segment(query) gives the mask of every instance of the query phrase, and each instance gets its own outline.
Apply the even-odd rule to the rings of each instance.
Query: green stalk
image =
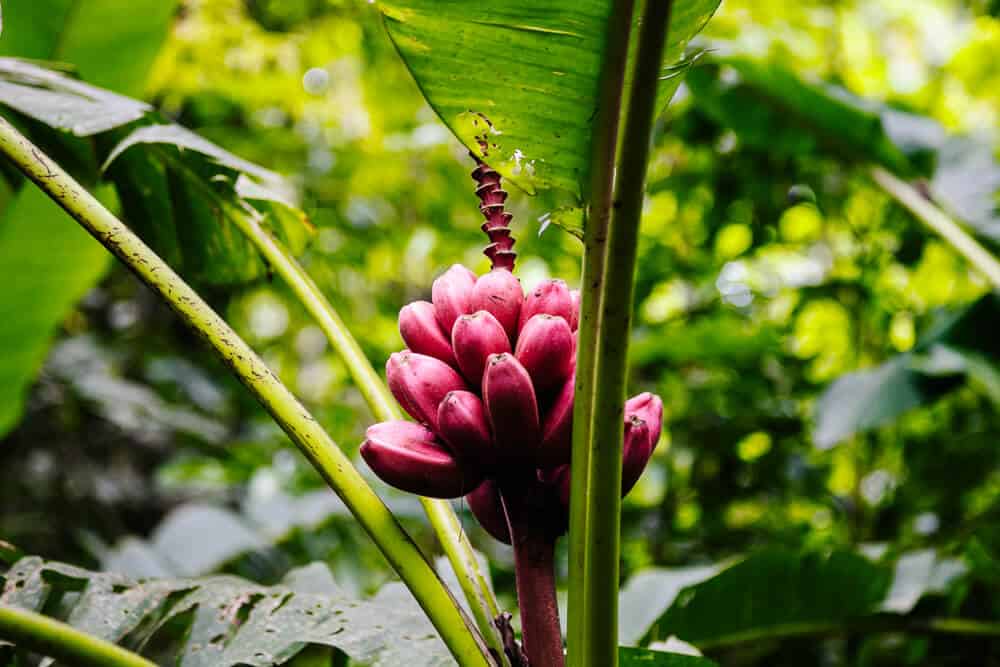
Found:
[[[510,667],[510,662],[503,649],[503,643],[497,627],[494,621],[501,613],[495,597],[481,568],[478,560],[458,517],[446,501],[421,497],[421,502],[446,556],[453,569],[472,612],[480,632],[490,647],[496,652],[502,667]]]
[[[0,117],[0,151],[100,242],[122,261],[214,349],[281,427],[348,507],[377,545],[427,614],[460,665],[487,665],[486,648],[430,565],[396,519],[319,424],[255,353],[199,295],[129,229],[78,183],[5,120]]]
[[[623,433],[623,410],[626,390],[628,345],[630,336],[638,235],[657,85],[672,3],[668,0],[648,0],[642,7],[632,82],[625,111],[620,152],[618,156],[611,218],[608,230],[604,279],[600,287],[600,332],[597,340],[591,409],[590,442],[585,492],[574,496],[574,502],[582,504],[586,523],[583,551],[586,555],[583,574],[584,594],[578,655],[574,664],[583,667],[614,667],[617,663],[621,488]]]
[[[255,215],[233,216],[242,233],[251,241],[318,324],[332,346],[345,363],[355,383],[376,419],[386,421],[406,418],[385,384],[377,374],[357,342],[335,309],[312,278],[282,243],[266,230]],[[445,554],[451,565],[472,611],[480,633],[501,658],[505,665],[509,665],[499,634],[493,621],[499,614],[499,608],[458,518],[447,501],[421,497],[421,502]]]
[[[604,281],[608,232],[611,215],[616,148],[618,144],[621,100],[625,84],[625,71],[634,0],[615,0],[609,16],[602,69],[597,98],[599,102],[594,126],[584,241],[573,422],[571,489],[567,618],[567,664],[576,667],[583,664],[586,624],[584,619],[588,605],[585,589],[585,573],[587,553],[587,507],[583,500],[587,492],[591,441],[590,433],[594,396],[597,341],[601,335],[601,287]]]
[[[6,640],[18,646],[76,667],[156,667],[155,663],[116,645],[80,631],[69,625],[34,612],[10,606],[0,606],[0,639]]]
[[[915,217],[941,236],[987,278],[994,288],[1000,290],[1000,262],[952,219],[924,197],[918,190],[881,167],[872,167],[871,174],[873,180],[888,194],[905,208]]]

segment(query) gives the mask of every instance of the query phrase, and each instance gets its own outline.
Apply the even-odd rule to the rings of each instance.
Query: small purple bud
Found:
[[[486,532],[499,541],[511,545],[511,539],[505,511],[503,507],[499,491],[494,481],[488,479],[465,497],[470,509]]]
[[[570,293],[572,304],[572,312],[570,324],[571,328],[575,331],[578,329],[581,298],[581,294],[580,290],[571,290]]]
[[[455,264],[432,283],[432,301],[438,321],[446,335],[450,334],[455,321],[459,316],[471,312],[470,303],[471,293],[476,281],[476,275],[467,268],[459,264]]]
[[[662,400],[654,394],[644,393],[626,401],[625,412],[622,478],[622,498],[635,486],[648,463],[659,438],[662,419]],[[569,509],[570,483],[570,466],[566,464],[552,469],[542,471],[543,481],[555,487],[565,508]],[[562,393],[557,398],[546,419],[543,440],[543,449],[549,448],[549,423],[555,420],[555,414],[561,400],[565,400]],[[654,421],[647,422],[645,417]]]
[[[404,342],[409,349],[416,353],[427,355],[438,359],[454,367],[457,365],[449,339],[442,330],[436,316],[435,307],[428,301],[415,301],[403,307],[399,314],[399,330]]]
[[[519,330],[523,331],[526,322],[537,314],[546,314],[563,318],[571,326],[575,316],[573,301],[569,290],[565,282],[561,280],[545,280],[528,293],[521,310],[519,321]]]
[[[551,388],[560,385],[569,374],[573,363],[574,344],[573,335],[567,322],[561,317],[545,314],[539,314],[530,318],[524,325],[518,337],[515,355],[528,372],[538,393],[542,393]]]
[[[445,363],[435,358],[406,350],[391,355],[387,363],[387,379],[390,390],[403,408],[415,419],[437,430],[438,405],[448,392],[466,388],[465,382],[457,372]]]
[[[649,392],[645,392],[627,400],[624,409],[625,420],[634,415],[644,421],[649,429],[650,439],[654,447],[660,436],[663,417],[663,404],[661,398],[657,395]]]
[[[492,429],[496,445],[500,450],[498,454],[518,460],[532,456],[535,452],[540,438],[540,429],[537,403],[530,376],[512,354],[494,354],[489,357],[483,380],[483,399]]]
[[[443,498],[454,498],[462,496],[478,486],[482,480],[482,474],[474,469],[462,467],[441,444],[435,441],[433,432],[418,424],[400,420],[375,424],[367,430],[366,438],[360,449],[361,455],[376,475],[390,485],[408,492],[430,497]]]
[[[625,421],[625,428],[622,471],[622,498],[635,486],[645,468],[652,454],[655,442],[650,440],[650,430],[646,422],[635,415]]]
[[[470,304],[473,311],[484,310],[490,312],[503,327],[510,339],[514,340],[516,335],[520,311],[524,298],[522,289],[518,280],[510,271],[503,269],[495,269],[479,277],[472,291]]]
[[[492,314],[483,309],[471,315],[463,315],[456,320],[452,333],[452,344],[458,365],[470,384],[476,387],[480,387],[487,358],[492,354],[507,353],[511,352],[510,341],[503,327]]]
[[[539,456],[539,466],[545,468],[568,463],[570,459],[572,444],[572,428],[575,387],[575,373],[571,373],[564,383],[548,411],[545,417],[542,428],[542,439]]]
[[[488,467],[492,464],[495,453],[485,410],[479,397],[468,391],[451,391],[441,401],[438,412],[438,432],[449,448],[462,461],[474,461],[482,467]]]

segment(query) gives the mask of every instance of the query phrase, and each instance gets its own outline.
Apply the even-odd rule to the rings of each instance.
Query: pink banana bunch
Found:
[[[392,354],[387,363],[387,383],[396,400],[415,421],[391,421],[370,426],[360,453],[372,470],[384,481],[404,491],[440,499],[467,496],[468,505],[487,531],[499,540],[511,542],[496,480],[529,473],[550,487],[563,506],[568,507],[576,342],[580,292],[570,290],[562,280],[546,280],[525,296],[517,278],[506,268],[497,268],[479,277],[458,263],[433,282],[431,302],[417,301],[404,306],[399,315],[399,330],[408,349]],[[662,401],[653,394],[645,393],[626,401],[624,426],[623,495],[636,483],[651,455],[661,430]]]

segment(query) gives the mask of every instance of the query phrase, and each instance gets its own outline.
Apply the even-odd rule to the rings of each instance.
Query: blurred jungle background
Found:
[[[822,141],[774,94],[724,59],[779,66],[804,82],[826,81],[861,110],[880,117],[885,133],[860,138],[873,151],[890,139],[922,180],[990,248],[1000,239],[995,133],[1000,115],[1000,5],[989,0],[807,0],[795,3],[726,0],[698,43],[705,50],[657,126],[640,242],[630,389],[657,391],[665,402],[665,432],[648,470],[625,504],[623,533],[624,640],[638,643],[678,634],[728,665],[1000,665],[1000,323],[1000,305],[987,282],[946,242],[902,209],[872,179],[854,144],[830,132]],[[29,388],[11,387],[0,448],[0,539],[44,558],[141,576],[191,576],[226,571],[271,584],[305,562],[325,561],[341,588],[367,595],[393,577],[382,557],[271,420],[212,354],[127,272],[98,248],[67,259],[83,269],[73,286],[80,296],[38,351]],[[111,86],[136,60],[130,44],[148,50],[149,70],[127,91],[233,153],[287,176],[316,230],[301,260],[343,316],[377,369],[401,344],[395,317],[403,303],[428,296],[431,280],[456,261],[481,272],[487,268],[468,154],[430,110],[386,36],[376,6],[364,0],[184,0],[162,18],[162,36],[142,32],[155,18],[124,3],[103,22],[62,29],[32,12],[30,0],[5,1],[2,53],[63,62],[93,84]],[[353,456],[372,418],[322,333],[277,279],[267,276],[236,286],[201,288]],[[547,217],[560,204],[547,196],[531,197],[510,185],[520,277],[526,287],[547,276],[578,282],[581,242]],[[820,631],[713,645],[730,610],[755,605],[772,614],[792,608]],[[825,605],[859,589],[876,591],[877,609],[852,608],[849,614],[895,612],[913,620],[912,629],[824,631]],[[678,590],[747,555],[761,562],[700,595],[702,611],[656,626]],[[514,606],[511,553],[487,538],[457,503],[475,546],[487,554],[502,602]],[[428,551],[435,543],[417,501],[372,482]],[[948,616],[976,619],[993,632],[939,633],[920,620]],[[29,344],[2,330],[48,296],[38,293],[3,315],[0,336],[8,350]],[[34,48],[49,32],[78,48]],[[62,216],[45,244],[77,230]],[[821,576],[829,567],[859,570],[843,581]],[[102,31],[101,47],[86,48],[86,31]],[[11,32],[19,19],[38,30]],[[0,265],[6,283],[22,280]]]

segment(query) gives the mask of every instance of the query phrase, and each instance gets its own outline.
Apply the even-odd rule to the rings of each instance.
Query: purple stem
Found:
[[[485,218],[482,228],[489,238],[490,243],[483,252],[490,259],[492,268],[502,268],[513,272],[516,255],[512,248],[515,242],[511,234],[510,223],[512,215],[504,210],[507,192],[502,189],[500,174],[484,163],[477,157],[472,155],[478,164],[471,174],[478,184],[476,192],[481,201],[480,209]]]
[[[559,531],[552,526],[552,502],[546,497],[547,491],[536,479],[504,481],[500,487],[514,549],[517,593],[521,619],[523,649],[531,667],[564,667],[564,656],[556,594],[554,567],[554,550]]]

